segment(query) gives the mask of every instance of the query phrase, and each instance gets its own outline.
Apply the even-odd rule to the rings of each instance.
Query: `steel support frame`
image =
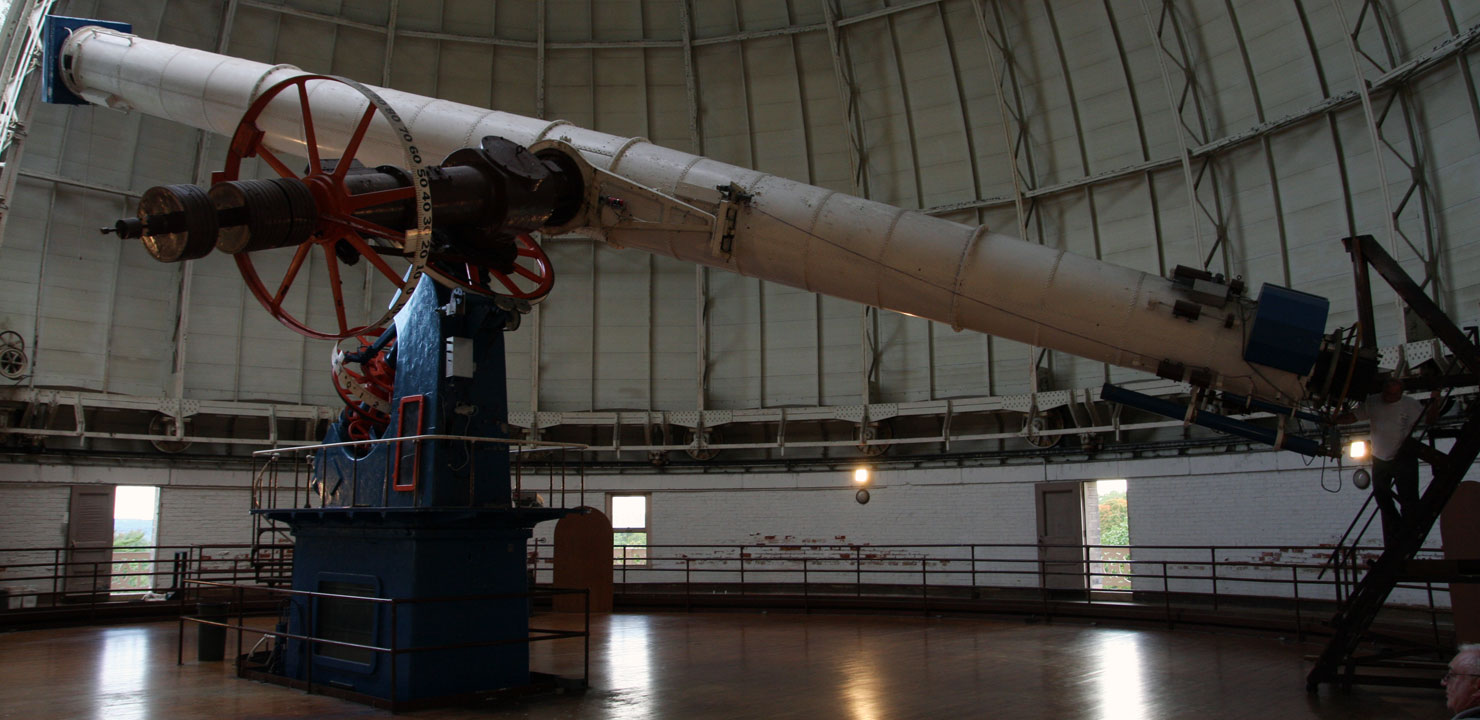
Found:
[[[1431,288],[1430,294],[1441,307],[1446,304],[1437,263],[1440,248],[1433,215],[1434,200],[1430,197],[1423,141],[1416,129],[1409,84],[1398,84],[1388,89],[1386,99],[1381,103],[1365,74],[1370,68],[1382,76],[1390,75],[1396,70],[1398,53],[1380,0],[1363,0],[1355,25],[1350,22],[1340,1],[1331,0],[1343,27],[1345,41],[1351,59],[1376,165],[1377,177],[1383,200],[1389,254],[1396,259],[1402,258],[1401,248],[1406,246],[1421,263],[1423,270],[1419,288]],[[1390,187],[1394,180],[1387,172],[1384,149],[1406,169],[1406,182],[1395,204]],[[1390,140],[1386,128],[1395,105],[1402,122],[1400,142],[1406,144],[1406,149]],[[1416,199],[1420,238],[1417,242],[1403,222],[1405,212]],[[1363,46],[1362,34],[1369,21],[1381,39],[1382,47],[1374,52]],[[1395,308],[1402,338],[1408,337],[1402,302],[1397,300]]]
[[[160,442],[208,443],[260,447],[303,444],[316,441],[310,438],[295,440],[280,438],[276,425],[277,420],[304,420],[311,424],[335,418],[338,408],[296,404],[276,404],[128,396],[110,393],[13,387],[0,389],[0,418],[8,418],[9,414],[20,410],[19,424],[10,427],[0,420],[0,438],[9,435],[41,439],[50,437],[75,438],[83,442],[94,440],[130,440]],[[213,415],[234,418],[267,419],[269,426],[266,437],[217,437],[186,434],[184,420],[196,415]],[[136,420],[124,423],[142,428],[138,431],[118,430],[99,430],[87,426],[88,410],[134,413]],[[172,429],[163,434],[145,429],[154,416],[163,416],[174,420]],[[56,427],[64,408],[69,408],[73,419],[73,428]]]
[[[1307,677],[1307,690],[1314,693],[1322,683],[1363,684],[1392,684],[1391,678],[1355,674],[1357,649],[1410,560],[1420,549],[1456,489],[1480,454],[1480,412],[1471,411],[1448,454],[1410,437],[1407,450],[1424,458],[1433,468],[1433,475],[1416,508],[1403,507],[1403,525],[1395,535],[1395,545],[1388,547],[1370,568],[1329,623],[1334,633]],[[1480,349],[1445,315],[1441,307],[1425,294],[1422,285],[1412,280],[1395,259],[1369,234],[1344,239],[1354,261],[1371,266],[1392,288],[1399,299],[1407,304],[1470,373],[1480,370]]]
[[[42,25],[56,0],[23,0],[11,4],[6,10],[0,32],[5,39],[3,66],[4,85],[0,92],[0,247],[3,247],[11,200],[18,177],[23,149],[23,143],[40,91],[40,81],[32,74],[40,62]]]
[[[839,21],[842,12],[838,6],[839,0],[819,0],[826,19],[825,25],[832,57],[835,81],[839,95],[844,127],[847,135],[853,194],[860,197],[869,198],[870,187],[867,169],[867,153],[864,129],[857,102],[858,94],[857,86],[853,79],[851,58]]]
[[[1023,93],[1006,27],[1001,0],[971,0],[985,48],[988,67],[993,79],[998,110],[1008,157],[1013,193],[1012,197],[1018,238],[1030,241],[1029,224],[1035,217],[1036,201],[1031,194],[1037,185],[1037,176],[1023,98]],[[995,344],[991,336],[984,336],[984,351],[988,391],[993,392],[997,386],[995,374]],[[1037,391],[1035,366],[1029,366],[1031,393]],[[1039,222],[1038,243],[1043,243],[1042,226]]]
[[[823,12],[840,108],[849,148],[850,178],[853,195],[869,198],[871,187],[868,169],[868,157],[864,124],[858,104],[858,88],[853,76],[851,57],[843,29],[840,0],[819,0]],[[871,325],[877,333],[877,310],[866,306],[861,309],[860,336],[860,370],[858,389],[861,402],[867,404],[873,401],[874,375],[877,369],[879,354],[870,332]],[[861,439],[862,431],[861,425],[858,431]]]
[[[1228,221],[1219,184],[1218,153],[1203,154],[1197,164],[1193,155],[1194,148],[1207,144],[1211,138],[1202,92],[1177,5],[1170,0],[1162,0],[1155,17],[1147,0],[1140,0],[1149,32],[1156,42],[1156,57],[1170,108],[1174,115],[1178,153],[1188,200],[1188,210],[1199,266],[1205,269],[1211,268],[1214,257],[1222,259],[1222,273],[1228,274],[1230,269],[1227,238]],[[1203,221],[1196,216],[1199,211],[1214,230],[1212,244],[1204,254]],[[1212,207],[1204,197],[1204,180]],[[1180,77],[1174,79],[1172,67]],[[1189,122],[1189,103],[1192,118]]]
[[[826,424],[844,422],[857,426],[890,418],[913,418],[914,431],[896,429],[892,437],[870,438],[868,447],[883,449],[896,445],[906,448],[950,447],[952,443],[1019,440],[1025,436],[1013,420],[1031,411],[1035,397],[1025,394],[900,403],[737,410],[597,412],[513,411],[508,419],[513,427],[527,429],[530,437],[559,428],[561,432],[611,437],[610,443],[590,445],[591,452],[625,455],[700,450],[706,459],[721,450],[759,450],[791,448],[858,448],[858,436],[829,439]],[[17,388],[0,389],[0,437],[123,440],[211,443],[258,447],[300,445],[315,439],[279,437],[276,420],[317,421],[333,420],[340,408],[312,405],[245,403],[234,401],[136,397],[97,392]],[[1122,431],[1182,427],[1182,420],[1122,423],[1115,405],[1100,400],[1099,387],[1039,392],[1035,401],[1040,411],[1066,410],[1075,416],[1075,427],[1043,429],[1034,434],[1045,439],[1066,435],[1097,436],[1118,440]],[[187,418],[199,415],[268,420],[268,435],[256,437],[219,437],[185,433],[179,425],[163,433],[144,429],[155,415]],[[1138,392],[1170,400],[1186,400],[1188,388],[1178,383],[1158,380],[1133,385]],[[106,430],[64,422],[68,416],[85,418],[85,410],[123,412]],[[1385,367],[1406,355],[1430,351],[1431,340],[1407,346],[1381,349]],[[725,442],[702,435],[727,426],[748,427],[749,442],[737,434]],[[960,418],[972,414],[989,423],[997,417],[999,430],[962,428]],[[697,437],[686,445],[670,431],[677,426],[687,428]],[[636,431],[643,439],[624,444],[622,434]],[[1466,386],[1454,394],[1473,395],[1477,389]],[[796,440],[805,433],[820,440]],[[662,427],[661,439],[653,430]]]

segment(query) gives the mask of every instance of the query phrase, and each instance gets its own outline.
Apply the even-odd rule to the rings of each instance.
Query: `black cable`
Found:
[[[464,455],[464,459],[460,465],[449,467],[449,471],[456,472],[468,467],[472,459],[471,443],[466,440],[461,440],[460,445]],[[465,436],[469,433],[473,416],[477,414],[477,409],[475,406],[472,411],[464,416],[465,420],[464,429],[460,434]]]
[[[1327,466],[1326,458],[1323,458],[1320,479],[1320,486],[1322,490],[1332,494],[1338,494],[1342,488],[1342,464],[1338,455],[1337,464],[1336,485],[1334,490],[1328,487],[1325,481],[1325,474]]]

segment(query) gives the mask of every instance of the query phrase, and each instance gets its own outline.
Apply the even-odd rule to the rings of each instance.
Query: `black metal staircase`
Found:
[[[1307,677],[1307,690],[1314,692],[1321,683],[1406,685],[1421,682],[1432,687],[1436,679],[1356,674],[1356,668],[1389,658],[1388,654],[1359,655],[1360,646],[1396,584],[1409,579],[1463,581],[1466,572],[1476,569],[1454,561],[1413,561],[1416,555],[1480,451],[1480,414],[1472,410],[1457,434],[1454,444],[1446,454],[1432,445],[1410,438],[1404,452],[1413,452],[1433,467],[1433,477],[1416,507],[1402,507],[1400,527],[1394,535],[1394,542],[1376,559],[1331,620],[1333,635]],[[1372,327],[1371,299],[1366,267],[1376,270],[1412,310],[1434,331],[1436,337],[1453,353],[1454,367],[1434,387],[1474,384],[1475,372],[1480,369],[1480,352],[1470,337],[1452,322],[1422,290],[1372,238],[1364,235],[1344,240],[1356,269],[1359,313],[1367,330]]]

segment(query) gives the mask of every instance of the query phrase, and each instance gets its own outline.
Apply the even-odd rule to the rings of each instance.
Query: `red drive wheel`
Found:
[[[308,240],[293,247],[236,254],[235,259],[250,291],[277,320],[305,336],[332,339],[348,338],[384,325],[405,304],[421,277],[427,256],[432,222],[432,206],[427,168],[406,124],[373,90],[355,81],[327,75],[298,75],[271,86],[255,99],[237,126],[223,171],[213,175],[213,183],[240,179],[242,159],[258,157],[281,177],[302,180],[313,196],[318,222]],[[405,152],[404,167],[415,180],[410,187],[353,195],[345,185],[345,176],[378,114],[400,140]],[[309,283],[309,307],[329,301],[333,307],[333,325],[315,328],[285,307],[296,281],[307,276],[302,270],[320,264],[327,278],[326,284]],[[358,209],[415,199],[416,228],[404,232],[353,216]],[[395,294],[384,314],[363,313],[366,317],[352,317],[345,289],[365,287],[388,281]],[[298,174],[266,144],[269,140],[279,147],[301,147],[307,156],[307,172]],[[264,261],[269,253],[288,262],[276,283],[264,282],[253,255]],[[358,92],[366,102],[351,128],[348,121],[355,109],[342,106],[349,94],[332,91],[334,85],[344,85]],[[302,137],[284,131],[293,105],[286,97],[274,102],[287,88],[295,89]],[[336,101],[322,113],[331,120],[316,128],[310,89]],[[357,277],[343,265],[345,257],[366,259],[370,277]],[[326,168],[328,152],[338,152],[337,162]],[[362,304],[366,309],[375,306],[366,298]],[[258,126],[270,126],[271,133]]]
[[[553,289],[554,279],[553,265],[539,244],[528,234],[520,234],[515,239],[517,253],[512,271],[506,274],[495,269],[471,263],[460,263],[455,266],[430,263],[425,267],[426,273],[444,285],[463,288],[485,295],[504,295],[533,302],[541,301]]]
[[[377,354],[361,363],[359,371],[352,370],[345,352],[336,344],[331,359],[332,379],[335,389],[350,411],[351,420],[360,420],[383,432],[388,425],[391,402],[394,386],[394,370],[385,362],[385,354],[395,342],[391,342]],[[362,335],[357,337],[359,343],[357,352],[363,352],[375,342],[375,337]]]

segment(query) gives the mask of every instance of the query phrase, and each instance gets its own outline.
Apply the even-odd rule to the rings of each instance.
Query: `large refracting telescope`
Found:
[[[370,90],[392,111],[366,114],[365,89],[338,83],[318,83],[262,101],[261,92],[303,72],[155,42],[99,28],[75,31],[62,48],[62,81],[85,101],[147,114],[234,137],[234,148],[248,142],[269,152],[304,157],[315,143],[327,154],[339,153],[326,138],[358,138],[353,157],[363,165],[407,168],[407,136],[424,162],[497,137],[582,176],[580,208],[555,214],[537,229],[547,234],[579,231],[620,247],[635,248],[903,313],[1190,383],[1196,387],[1288,408],[1363,389],[1371,366],[1325,340],[1326,300],[1266,284],[1258,301],[1247,296],[1243,282],[1184,267],[1168,279],[1018,240],[982,227],[973,227],[658,146],[646,141],[387,89]],[[256,101],[252,138],[243,138],[236,128]],[[315,127],[306,131],[302,108],[311,107]]]

